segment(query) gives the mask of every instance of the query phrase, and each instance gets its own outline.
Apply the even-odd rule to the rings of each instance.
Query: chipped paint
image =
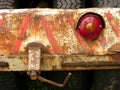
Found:
[[[120,10],[116,8],[112,9],[106,8],[105,9],[101,11],[101,9],[94,9],[90,8],[92,9],[71,10],[55,9],[33,9],[27,10],[29,9],[15,10],[1,10],[0,15],[1,16],[0,23],[0,54],[12,54],[14,50],[16,54],[17,53],[21,53],[25,54],[26,53],[26,49],[25,49],[28,43],[34,42],[38,42],[42,44],[47,52],[47,53],[56,54],[78,54],[97,55],[114,54],[114,52],[110,51],[109,50],[110,47],[116,43],[119,43],[119,35],[116,33],[117,29],[112,27],[118,26],[119,28],[119,24],[116,24],[120,21],[118,15]],[[101,15],[105,21],[106,26],[103,30],[102,34],[100,35],[98,39],[91,41],[87,40],[80,36],[78,32],[75,30],[75,26],[77,22],[82,15],[91,11],[97,13]],[[107,18],[110,18],[107,16],[110,16],[105,14],[109,12],[111,16],[111,14],[117,13],[111,21]],[[29,27],[28,25],[25,21],[24,17],[31,17],[29,21],[28,19]],[[22,29],[24,32],[24,34],[20,40],[19,36]],[[115,25],[110,26],[112,21],[116,22]],[[43,21],[45,21],[41,18],[47,18],[44,20],[48,23],[44,24]]]
[[[120,55],[118,54],[113,55],[97,56],[81,55],[54,55],[46,54],[41,56],[41,60],[40,64],[41,63],[40,67],[42,71],[48,71],[65,70],[89,70],[106,69],[119,69],[120,67]],[[9,63],[9,67],[0,67],[0,71],[27,71],[28,69],[28,56],[26,55],[22,55],[23,54],[19,55],[12,55],[0,56],[0,62],[5,62]]]
[[[120,16],[120,9],[118,8],[101,8],[103,9],[93,8],[89,9],[66,10],[62,9],[30,9],[0,10],[0,61],[3,62],[8,62],[9,64],[9,68],[0,69],[2,71],[26,71],[28,66],[28,53],[26,49],[28,44],[33,42],[40,43],[41,45],[41,70],[47,71],[52,70],[74,70],[95,69],[116,69],[120,68],[119,63],[120,65],[120,61],[119,59],[120,55],[114,56],[115,55],[120,52],[120,43],[119,39],[120,35],[119,35],[120,19],[119,14]],[[103,18],[105,22],[105,27],[102,32],[100,36],[95,40],[89,40],[85,39],[81,36],[79,34],[76,30],[76,26],[78,21],[80,17],[89,12],[93,12],[101,15]],[[30,17],[30,18],[26,20],[25,17]],[[18,58],[17,55],[22,55]],[[27,56],[22,56],[23,54]],[[13,55],[15,57],[10,57]]]

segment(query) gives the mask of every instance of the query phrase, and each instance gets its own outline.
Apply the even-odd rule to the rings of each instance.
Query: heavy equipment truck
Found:
[[[120,40],[119,42],[120,36],[120,0],[50,0],[25,0],[27,1],[21,0],[0,0],[0,61],[0,90],[18,90],[16,85],[13,71],[22,72],[27,72],[28,76],[33,80],[39,80],[53,85],[59,87],[64,87],[62,88],[53,88],[59,90],[89,90],[92,88],[95,90],[119,90],[120,86],[120,53],[119,55],[120,49]],[[41,75],[43,71],[53,71],[48,73],[50,79],[47,79],[42,76]],[[68,74],[64,81],[63,79],[67,72]],[[55,82],[61,82],[61,79],[64,82],[61,84]],[[2,72],[6,70],[8,72]]]

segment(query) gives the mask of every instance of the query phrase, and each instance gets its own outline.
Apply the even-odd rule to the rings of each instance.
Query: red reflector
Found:
[[[77,29],[78,31],[84,38],[93,40],[97,38],[98,38],[98,37],[101,33],[103,29],[105,26],[103,18],[99,15],[94,13],[88,13],[84,15],[79,19],[77,26]]]

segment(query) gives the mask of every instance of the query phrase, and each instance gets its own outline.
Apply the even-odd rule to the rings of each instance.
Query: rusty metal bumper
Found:
[[[120,56],[119,54],[117,55],[113,55],[97,56],[80,55],[42,55],[41,58],[41,70],[44,71],[48,71],[69,70],[89,70],[106,69],[119,69],[120,67]],[[0,56],[0,71],[27,71],[28,69],[28,55],[13,55],[9,56]],[[9,65],[4,65],[3,62],[9,63],[7,64]]]
[[[93,8],[89,9],[80,9],[74,10],[52,9],[26,9],[18,10],[0,10],[0,70],[3,71],[26,71],[28,70],[29,62],[28,56],[29,56],[27,48],[28,44],[33,42],[40,43],[41,45],[40,68],[39,66],[40,69],[45,71],[56,70],[80,70],[101,69],[119,69],[120,67],[120,61],[119,59],[120,55],[118,54],[120,50],[120,9],[118,8],[102,8],[100,9],[96,8]],[[93,12],[99,14],[104,19],[105,23],[105,27],[103,30],[102,34],[95,40],[87,40],[82,37],[76,30],[76,27],[77,23],[81,16],[89,12]],[[38,63],[37,66],[39,65]]]

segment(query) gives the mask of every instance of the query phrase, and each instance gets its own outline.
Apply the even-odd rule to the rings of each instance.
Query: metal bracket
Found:
[[[28,46],[28,71],[34,71],[32,70],[39,71],[40,69],[40,59],[41,53],[40,44],[38,43],[30,43]]]
[[[63,83],[61,84],[55,82],[47,79],[39,75],[41,74],[40,65],[41,59],[40,61],[41,57],[40,59],[41,53],[41,48],[40,50],[41,46],[40,48],[41,45],[38,43],[30,43],[28,46],[28,70],[27,74],[29,75],[32,80],[37,80],[48,83],[55,86],[60,87],[64,87],[66,85],[70,78],[72,74],[70,73],[69,72],[65,79]]]

